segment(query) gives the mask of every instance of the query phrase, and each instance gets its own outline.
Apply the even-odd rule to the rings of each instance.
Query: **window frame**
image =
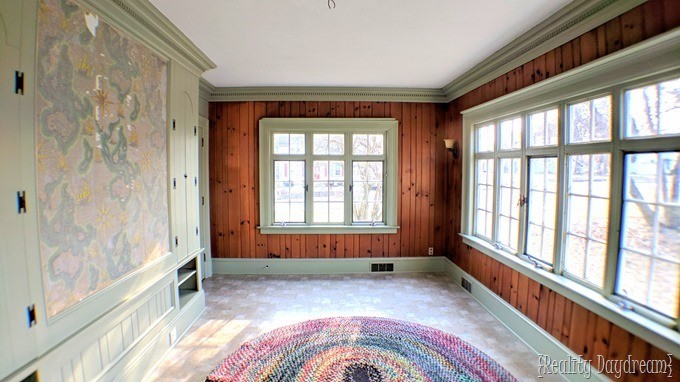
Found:
[[[680,48],[680,31],[672,31],[541,82],[467,110],[463,110],[463,196],[460,233],[464,243],[523,273],[610,321],[664,349],[680,350],[680,318],[671,319],[615,294],[615,286],[618,269],[623,187],[623,161],[625,153],[675,151],[680,148],[680,136],[667,136],[624,138],[625,120],[623,103],[625,90],[680,77],[680,63],[675,52]],[[475,177],[475,127],[497,122],[519,114],[525,115],[552,107],[558,106],[558,171],[555,255],[553,268],[523,260],[521,255],[517,256],[501,250],[489,242],[474,235],[476,182]],[[567,155],[591,154],[596,152],[610,153],[610,166],[609,223],[603,288],[594,288],[581,280],[564,275],[565,224]],[[607,93],[612,96],[611,141],[568,144],[566,105]],[[528,178],[528,160],[533,157],[548,156],[544,147],[528,148],[526,118],[523,118],[523,149],[522,164],[523,178]],[[521,222],[521,230],[526,228],[526,217]],[[522,194],[527,193],[527,185],[523,183]],[[524,252],[525,244],[520,244],[520,253]],[[520,233],[520,242],[525,239],[525,233]],[[526,207],[520,214],[526,216]],[[496,182],[494,192],[500,187]]]
[[[353,234],[357,233],[384,234],[396,233],[398,229],[397,223],[398,135],[398,120],[391,118],[262,118],[259,122],[259,179],[260,223],[258,227],[262,234]],[[305,133],[305,155],[290,155],[291,160],[305,160],[305,181],[307,188],[305,199],[305,223],[274,223],[274,189],[273,168],[275,160],[287,160],[281,158],[286,156],[273,153],[273,137],[274,133]],[[313,165],[314,160],[340,160],[345,163],[344,208],[343,214],[345,218],[344,223],[313,223],[314,190]],[[383,161],[383,224],[356,222],[352,222],[352,209],[353,195],[350,189],[352,182],[352,169],[354,161]],[[355,133],[384,134],[384,151],[382,155],[353,155],[351,137]],[[345,152],[341,155],[314,155],[313,150],[313,137],[314,133],[329,134],[345,134]]]

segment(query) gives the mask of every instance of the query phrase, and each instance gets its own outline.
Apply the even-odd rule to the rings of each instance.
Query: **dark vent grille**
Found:
[[[394,270],[394,264],[392,263],[372,263],[371,266],[371,272],[393,272]]]
[[[471,284],[467,279],[463,278],[461,278],[461,286],[466,290],[471,293]]]

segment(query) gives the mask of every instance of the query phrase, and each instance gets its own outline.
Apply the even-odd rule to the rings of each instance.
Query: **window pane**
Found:
[[[483,237],[490,240],[492,236],[492,225],[491,216],[493,212],[493,194],[494,172],[494,163],[493,159],[480,159],[475,161],[476,179],[476,195],[475,206],[477,218],[475,222],[475,235]]]
[[[528,215],[527,245],[526,253],[549,264],[553,264],[554,231],[556,208],[556,188],[557,158],[531,158],[529,162],[529,182]]]
[[[290,154],[297,155],[301,155],[305,154],[305,134],[290,134]]]
[[[521,149],[521,125],[522,120],[518,117],[511,120],[507,120],[500,123],[500,138],[501,150],[516,150]]]
[[[344,155],[345,137],[343,134],[329,134],[329,155]]]
[[[304,192],[305,180],[304,161],[274,161],[274,223],[304,222],[304,210],[305,190]]]
[[[477,128],[477,140],[476,138],[477,146],[477,152],[493,152],[495,145],[495,125],[488,125]]]
[[[305,152],[305,134],[281,134],[277,133],[273,135],[273,148],[274,154],[285,155],[303,155]]]
[[[521,158],[502,158],[499,163],[500,179],[500,198],[498,242],[516,251],[518,242],[519,210],[518,204],[520,195],[519,188]]]
[[[529,115],[529,147],[554,146],[558,145],[557,144],[558,109],[552,109],[547,111],[535,113]]]
[[[368,155],[368,135],[353,134],[353,155]]]
[[[611,95],[575,104],[569,105],[569,143],[584,143],[600,141],[607,141],[611,139]]]
[[[344,134],[313,134],[313,151],[314,155],[344,155]]]
[[[273,134],[274,150],[274,154],[290,154],[289,145],[289,134]]]
[[[383,162],[373,161],[369,162],[365,161],[355,161],[353,164],[353,186],[352,190],[353,206],[353,222],[383,222],[382,210],[383,196]]]
[[[679,309],[678,302],[680,298],[680,214],[680,152],[666,152],[662,153],[651,153],[629,154],[625,156],[625,187],[622,217],[622,235],[617,294],[630,299],[666,315],[677,318]]]
[[[344,191],[345,187],[344,176],[344,161],[313,161],[313,198],[314,202],[313,209],[313,223],[344,223]],[[328,203],[332,201],[340,203]]]
[[[626,116],[625,137],[638,137],[680,134],[680,79],[663,82],[631,90],[625,92],[625,108]]]
[[[329,147],[329,139],[328,134],[313,134],[313,151],[314,155],[328,155]]]
[[[606,261],[606,247],[609,225],[609,196],[610,172],[610,154],[593,154],[591,155],[576,155],[568,157],[568,179],[566,207],[568,211],[565,256],[565,271],[599,287],[603,287],[604,277],[604,269]]]
[[[377,135],[368,135],[368,155],[382,155],[384,151],[384,142],[383,135]]]

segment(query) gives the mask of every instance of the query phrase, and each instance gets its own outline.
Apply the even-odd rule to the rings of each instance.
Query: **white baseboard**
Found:
[[[361,258],[303,259],[228,259],[212,258],[213,274],[253,275],[262,274],[337,274],[370,273],[372,263],[394,263],[394,272],[441,272],[446,258],[439,256],[429,257],[387,258]]]
[[[472,284],[471,293],[473,297],[505,326],[517,336],[539,355],[544,355],[554,362],[574,360],[579,360],[579,356],[539,326],[477,280],[448,259],[444,259],[443,270],[453,281],[456,285],[460,286],[462,276]],[[577,374],[575,368],[566,367],[568,372],[575,372],[571,374],[561,374],[562,377],[569,381],[588,381],[592,380],[609,381],[607,377],[596,372],[597,365],[591,365],[590,373]],[[539,374],[539,358],[537,355],[536,362],[537,378]]]

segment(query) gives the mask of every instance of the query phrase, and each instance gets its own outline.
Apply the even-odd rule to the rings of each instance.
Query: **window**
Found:
[[[260,121],[260,180],[261,232],[266,233],[391,233],[396,232],[397,162],[398,122],[393,119],[275,119],[265,118]]]
[[[576,282],[667,326],[678,328],[680,310],[680,73],[670,74],[603,86],[593,91],[562,96],[556,91],[553,99],[532,98],[523,110],[495,106],[465,114],[465,144],[472,149],[464,168],[466,189],[464,193],[470,207],[464,202],[463,231],[466,243],[487,243],[477,247],[492,253],[517,256],[546,271],[558,274],[570,282]]]

